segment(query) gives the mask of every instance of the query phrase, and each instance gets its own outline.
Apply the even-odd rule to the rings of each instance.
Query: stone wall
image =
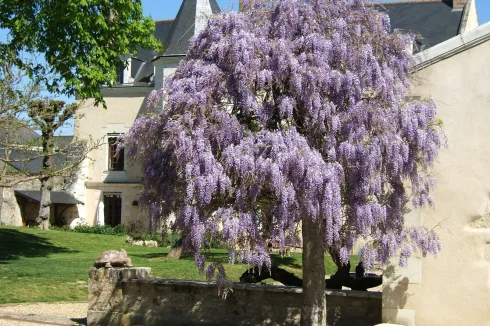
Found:
[[[22,221],[20,209],[17,203],[13,188],[7,187],[0,187],[0,201],[1,199],[0,208],[0,225],[22,226]]]
[[[25,224],[27,220],[33,220],[37,217],[39,209],[39,204],[26,201],[19,201],[15,195],[15,190],[40,190],[41,184],[39,180],[35,179],[17,184],[12,187],[2,187],[0,191],[3,191],[3,197],[0,193],[0,198],[1,202],[0,207],[0,225],[21,226]],[[74,205],[64,212],[63,217],[69,222],[78,217],[78,208]],[[64,186],[64,179],[60,177],[53,177],[53,191],[62,191]],[[54,213],[52,211],[50,223],[54,223]],[[7,179],[7,183],[15,180],[15,176]],[[71,193],[68,188],[68,193]]]
[[[234,283],[233,288],[225,297],[219,295],[215,283],[161,279],[149,277],[150,268],[97,269],[93,267],[89,273],[89,302],[88,325],[237,325],[299,325],[302,296],[302,289],[284,286],[269,286]],[[326,291],[328,315],[328,325],[347,325],[354,326],[375,325],[381,322],[381,292],[343,291]]]

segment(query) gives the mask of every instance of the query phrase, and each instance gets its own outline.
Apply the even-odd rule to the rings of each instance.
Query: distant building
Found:
[[[12,162],[6,163],[0,160],[0,170],[4,179],[3,184],[26,177],[36,176],[41,170],[43,158],[41,156],[41,138],[34,130],[25,127],[16,129],[0,129],[0,156]],[[40,181],[36,179],[16,184],[11,187],[0,187],[0,223],[6,225],[23,226],[34,225],[39,212],[40,194]],[[83,202],[73,197],[70,192],[73,180],[69,178],[54,177],[54,188],[51,194],[51,213],[50,224],[55,225],[69,224],[79,218],[77,205],[83,205]],[[55,147],[62,149],[69,148],[69,153],[64,152],[53,156],[54,167],[61,167],[69,158],[70,153],[76,153],[74,146],[70,147],[74,136],[55,136]]]
[[[107,110],[90,106],[82,108],[80,112],[85,115],[82,119],[78,119],[75,124],[75,135],[83,139],[91,137],[95,139],[104,138],[104,145],[91,153],[82,171],[83,176],[75,187],[77,192],[84,197],[85,207],[79,216],[89,224],[101,223],[97,216],[97,209],[103,202],[104,212],[104,223],[113,226],[140,218],[148,227],[148,219],[146,213],[139,208],[138,200],[141,187],[139,182],[141,175],[140,167],[130,165],[123,150],[117,154],[115,142],[119,136],[127,132],[137,117],[147,112],[146,103],[147,97],[152,90],[162,88],[164,79],[173,74],[180,61],[185,58],[189,40],[206,26],[208,17],[221,11],[216,0],[184,0],[175,19],[171,20],[156,21],[155,35],[164,45],[164,53],[141,50],[134,56],[127,59],[129,64],[126,68],[122,67],[118,73],[118,86],[111,88],[102,87],[102,93],[107,104]]]

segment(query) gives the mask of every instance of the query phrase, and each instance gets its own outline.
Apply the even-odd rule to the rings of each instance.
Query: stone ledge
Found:
[[[206,288],[216,288],[216,282],[194,281],[157,278],[140,278],[138,279],[128,279],[123,281],[126,283],[144,283],[160,285],[165,285],[188,286]],[[232,283],[232,289],[238,289],[251,291],[268,292],[291,293],[302,293],[302,288],[287,286],[282,286],[266,285],[243,283]],[[325,292],[327,296],[355,297],[363,298],[382,298],[382,292],[357,291],[349,290],[326,290]]]
[[[226,326],[247,325],[263,326],[265,321],[272,326],[272,319],[275,325],[299,325],[302,299],[302,289],[297,287],[234,283],[230,285],[234,290],[225,298],[218,296],[216,282],[177,280],[145,277],[135,278],[149,274],[149,268],[96,269],[91,267],[89,285],[89,300],[87,320],[89,326],[102,325],[185,325],[194,326],[211,325],[222,325]],[[329,323],[341,326],[367,326],[382,323],[382,301],[380,292],[370,292],[343,290],[326,290]],[[123,281],[123,270],[128,274],[127,279]]]
[[[326,290],[326,294],[329,296],[342,296],[349,297],[370,298],[377,298],[381,299],[382,297],[382,292],[378,291],[365,291],[345,290]]]
[[[151,268],[145,267],[133,267],[129,268],[122,268],[121,270],[123,281],[124,281],[131,279],[149,278],[151,272]]]

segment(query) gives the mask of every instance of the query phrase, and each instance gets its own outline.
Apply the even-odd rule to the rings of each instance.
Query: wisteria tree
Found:
[[[359,238],[365,241],[361,259],[368,270],[377,262],[384,264],[393,256],[400,255],[399,263],[404,266],[413,251],[435,254],[441,249],[437,235],[426,227],[404,228],[404,213],[410,200],[416,207],[433,203],[429,193],[434,184],[428,169],[434,162],[442,142],[434,103],[429,100],[408,101],[411,69],[410,36],[391,32],[388,16],[357,0],[304,1],[286,0],[258,0],[244,12],[223,13],[211,19],[206,28],[190,43],[186,61],[181,63],[172,79],[166,82],[165,88],[153,94],[149,103],[154,105],[163,99],[165,107],[160,114],[139,119],[126,137],[130,154],[141,159],[144,172],[142,201],[155,219],[166,218],[174,211],[176,229],[186,234],[187,247],[195,252],[196,265],[210,277],[216,276],[218,283],[223,282],[223,266],[207,263],[202,253],[206,236],[220,234],[229,247],[229,262],[243,261],[252,266],[270,267],[271,263],[265,244],[265,238],[277,239],[281,246],[299,241],[296,226],[301,225],[303,248],[303,281],[304,301],[301,320],[303,325],[326,325],[324,254],[327,250],[339,267],[349,265],[349,252]]]

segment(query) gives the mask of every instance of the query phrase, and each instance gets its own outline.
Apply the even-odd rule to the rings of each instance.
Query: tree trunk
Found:
[[[168,253],[166,257],[170,259],[174,259],[179,260],[181,257],[183,253],[184,248],[184,244],[185,236],[182,236],[175,244],[171,249],[169,253]]]
[[[41,193],[39,214],[36,220],[37,225],[40,229],[47,230],[49,229],[49,225],[51,202],[51,191],[53,187],[53,181],[50,175],[52,167],[52,155],[54,152],[54,130],[51,126],[54,120],[46,119],[45,120],[47,127],[42,130],[42,138],[43,154],[45,155],[43,158],[41,173],[42,177],[40,178],[41,184]]]
[[[45,177],[41,179],[41,194],[39,214],[36,220],[37,224],[39,228],[45,230],[49,229],[49,223],[51,203],[50,197],[52,188],[52,181],[50,177]]]
[[[323,222],[321,218],[314,220],[307,217],[302,219],[303,253],[302,257],[303,273],[303,304],[301,312],[301,326],[322,326],[326,325],[326,319],[327,313],[326,309],[325,288],[324,246],[323,245],[324,237]]]
[[[0,221],[1,219],[1,215],[5,212],[1,211],[3,210],[3,205],[4,191],[4,187],[0,187]]]

